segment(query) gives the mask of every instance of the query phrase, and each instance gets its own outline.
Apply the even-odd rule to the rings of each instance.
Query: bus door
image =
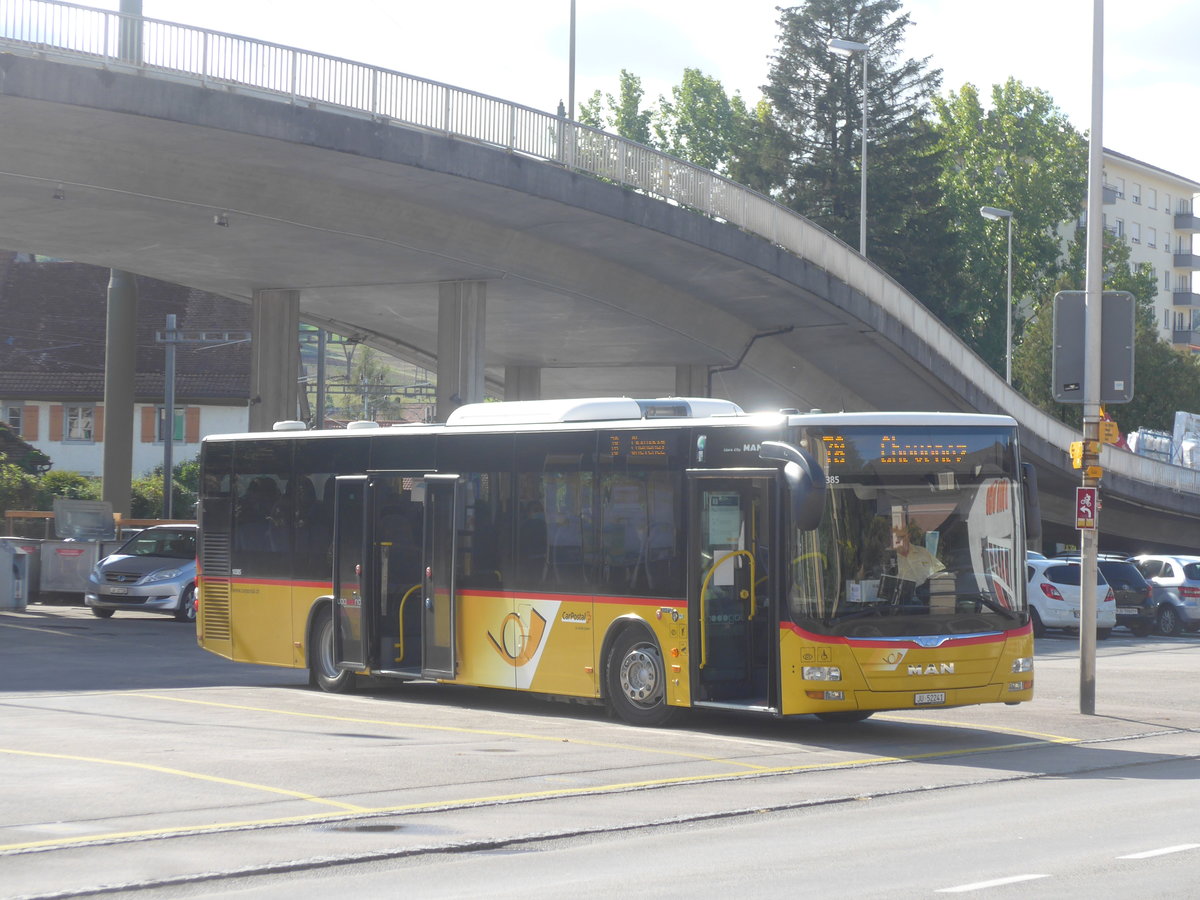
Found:
[[[692,639],[694,705],[767,710],[778,710],[777,647],[778,617],[776,561],[779,557],[779,529],[776,522],[777,470],[695,470],[690,472],[689,626]]]
[[[463,524],[464,515],[461,506],[460,476],[452,474],[437,474],[424,477],[424,521],[422,591],[422,640],[423,654],[422,675],[433,678],[454,678],[456,674],[456,652],[455,643],[457,607],[455,574],[458,536]]]
[[[393,471],[372,473],[369,486],[369,503],[373,528],[370,544],[373,548],[372,569],[374,590],[369,594],[374,603],[369,614],[374,624],[373,631],[378,649],[378,668],[381,672],[399,676],[420,677],[422,664],[422,555],[424,516],[422,501],[424,494],[424,471]]]
[[[364,553],[368,531],[368,478],[364,476],[337,476],[335,484],[335,497],[333,583],[334,599],[333,657],[336,664],[343,669],[362,670],[368,667],[369,629],[372,621],[366,610],[374,606],[369,554]]]

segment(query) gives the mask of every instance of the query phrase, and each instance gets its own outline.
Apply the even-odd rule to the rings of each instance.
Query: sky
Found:
[[[143,0],[143,15],[251,37],[362,62],[458,86],[549,112],[570,98],[570,0],[439,0],[339,0],[321,3],[304,0]],[[761,95],[778,35],[776,0],[575,0],[575,108],[596,89],[615,94],[621,68],[641,77],[648,103],[669,92],[687,67],[698,68],[753,104]],[[1048,92],[1078,130],[1086,131],[1091,125],[1092,0],[904,0],[913,21],[906,34],[906,53],[942,70],[944,92],[972,82],[987,102],[991,86],[1012,77]],[[1104,0],[1104,147],[1200,183],[1200,4],[1197,0]],[[117,10],[121,0],[93,0],[94,5]]]

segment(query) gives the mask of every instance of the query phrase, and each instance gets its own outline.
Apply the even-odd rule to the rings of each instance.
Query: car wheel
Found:
[[[92,607],[91,611],[94,616],[99,618],[106,619],[111,618],[114,613],[114,609]]]
[[[317,612],[312,625],[309,652],[309,683],[328,693],[347,693],[355,688],[355,676],[353,672],[338,667],[334,661],[334,627],[332,613],[329,606],[325,605]]]
[[[665,697],[666,679],[662,654],[654,638],[641,627],[629,627],[617,636],[608,655],[606,675],[608,701],[616,714],[631,725],[656,726],[664,724],[672,717],[674,710],[667,706]]]
[[[1098,628],[1096,634],[1097,640],[1106,640],[1110,638],[1112,632],[1112,628]]]
[[[1153,629],[1153,626],[1149,623],[1140,622],[1129,625],[1129,629],[1135,637],[1144,637],[1149,635]]]
[[[196,605],[196,595],[194,586],[188,586],[181,595],[178,607],[174,613],[174,620],[181,622],[195,622],[197,610]]]
[[[1156,619],[1156,626],[1159,633],[1165,636],[1178,636],[1182,631],[1182,621],[1175,607],[1169,604],[1165,604],[1159,607]]]
[[[1044,637],[1046,633],[1046,629],[1037,610],[1032,608],[1030,610],[1033,635],[1036,637]]]

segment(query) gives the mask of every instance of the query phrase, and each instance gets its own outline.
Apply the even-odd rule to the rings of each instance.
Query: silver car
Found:
[[[162,525],[148,528],[131,538],[115,552],[99,561],[88,576],[85,603],[96,617],[109,618],[118,610],[170,613],[177,621],[194,622],[196,617],[196,543],[197,529],[195,525]]]
[[[1130,558],[1152,587],[1154,601],[1157,611],[1156,616],[1157,630],[1165,635],[1177,635],[1185,630],[1194,632],[1200,630],[1200,556],[1182,555],[1157,555],[1147,554]]]

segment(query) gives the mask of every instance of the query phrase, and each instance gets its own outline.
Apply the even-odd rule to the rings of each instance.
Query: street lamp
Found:
[[[860,217],[860,254],[865,258],[867,254],[866,246],[867,172],[867,86],[868,61],[867,52],[870,46],[866,43],[831,37],[827,42],[827,48],[834,53],[849,57],[858,52],[862,53],[862,113],[861,160]]]
[[[980,213],[985,219],[994,220],[1007,219],[1007,280],[1006,303],[1007,324],[1006,331],[1006,380],[1008,384],[1012,385],[1012,346],[1013,324],[1012,297],[1012,231],[1013,215],[1012,211],[986,206],[980,208]]]

